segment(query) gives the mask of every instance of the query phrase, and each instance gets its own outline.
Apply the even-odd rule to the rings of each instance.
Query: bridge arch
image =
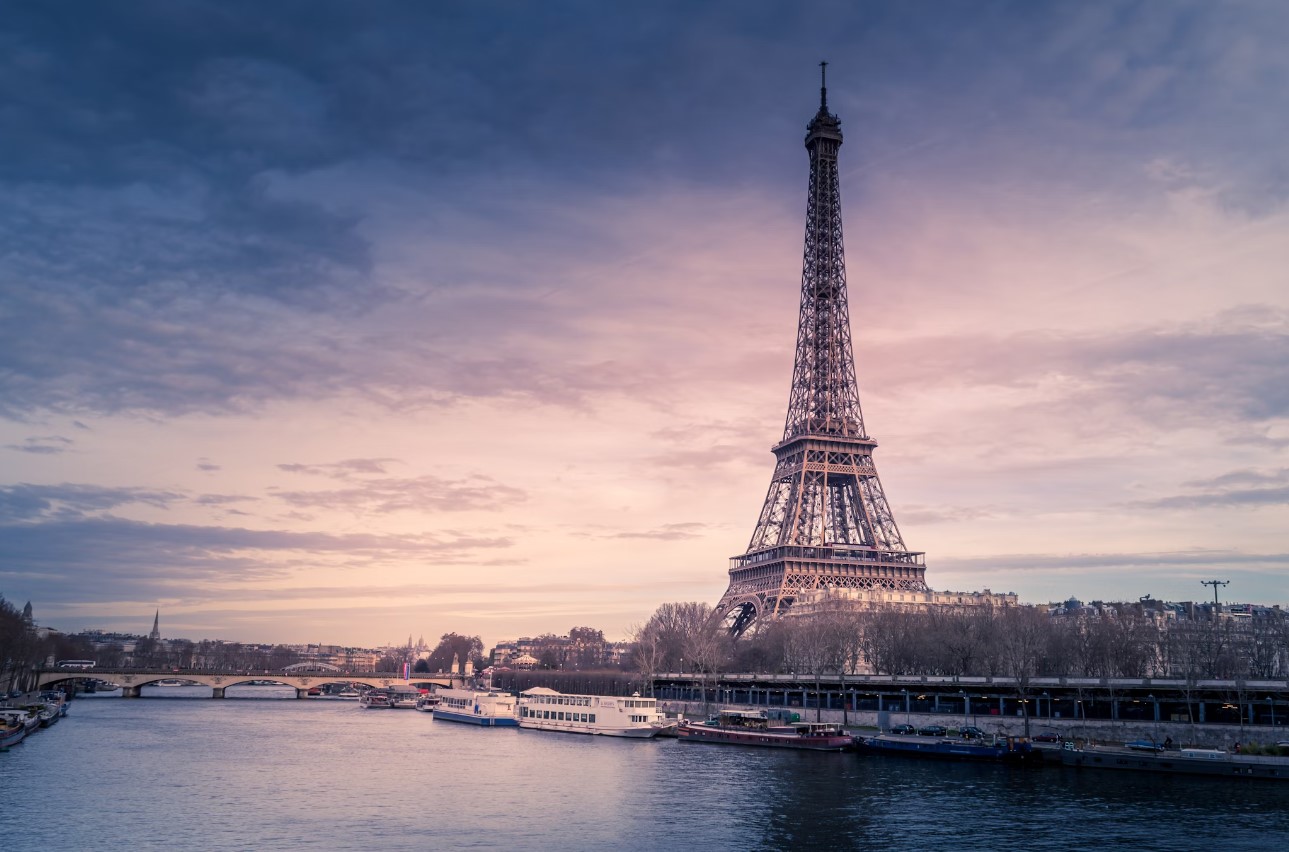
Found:
[[[165,680],[177,680],[196,685],[213,687],[215,697],[223,697],[226,687],[246,684],[252,681],[269,681],[296,689],[298,697],[305,698],[309,689],[329,683],[354,684],[370,688],[385,687],[397,684],[409,684],[421,687],[447,687],[465,681],[461,675],[451,674],[419,675],[406,682],[400,673],[349,673],[328,671],[288,672],[280,671],[254,672],[200,671],[151,671],[97,668],[90,670],[45,669],[36,671],[38,688],[81,680],[101,680],[121,685],[125,696],[138,697],[140,688]]]

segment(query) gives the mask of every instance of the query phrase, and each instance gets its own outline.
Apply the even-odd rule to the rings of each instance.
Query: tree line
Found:
[[[646,623],[634,629],[635,662],[641,673],[737,671],[843,677],[849,674],[972,676],[1010,677],[1022,682],[1034,677],[1225,679],[1280,679],[1289,674],[1289,617],[1278,610],[1254,619],[1212,618],[1164,622],[1123,609],[1111,615],[1052,617],[1045,607],[1019,605],[1014,607],[935,608],[922,611],[849,609],[844,606],[763,622],[751,636],[731,637],[706,603],[663,603]]]
[[[31,603],[27,602],[21,610],[0,595],[0,686],[4,687],[2,696],[13,690],[26,691],[34,685],[34,670],[50,659],[95,659],[93,647],[87,640],[55,633],[42,634],[37,629],[33,616]]]

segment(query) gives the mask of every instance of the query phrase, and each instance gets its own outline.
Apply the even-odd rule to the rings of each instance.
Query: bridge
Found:
[[[80,680],[99,680],[117,684],[122,687],[122,698],[138,698],[142,687],[156,684],[161,681],[182,681],[189,684],[212,687],[212,698],[224,698],[227,687],[266,681],[295,688],[299,699],[307,698],[309,689],[331,683],[354,684],[371,688],[400,684],[418,687],[465,685],[465,677],[457,673],[414,674],[406,681],[400,673],[362,672],[358,673],[325,670],[293,671],[244,671],[240,672],[191,670],[167,671],[136,669],[76,669],[55,667],[38,669],[36,673],[37,689],[45,689]]]

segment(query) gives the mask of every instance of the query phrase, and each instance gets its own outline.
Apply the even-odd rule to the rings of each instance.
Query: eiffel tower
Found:
[[[826,97],[826,63],[822,63],[820,108],[808,125],[805,140],[810,166],[799,324],[791,389],[783,439],[771,449],[777,461],[766,498],[746,553],[731,560],[729,587],[714,610],[736,636],[760,620],[784,615],[801,592],[818,589],[876,589],[926,591],[924,553],[907,550],[880,484],[872,456],[877,444],[865,431],[856,380],[847,300],[837,155],[842,141],[839,118],[828,111]]]

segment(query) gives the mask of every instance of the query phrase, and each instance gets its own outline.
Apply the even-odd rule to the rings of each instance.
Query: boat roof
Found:
[[[561,695],[563,694],[551,688],[537,686],[539,687],[533,687],[523,691],[521,694],[526,695]]]

